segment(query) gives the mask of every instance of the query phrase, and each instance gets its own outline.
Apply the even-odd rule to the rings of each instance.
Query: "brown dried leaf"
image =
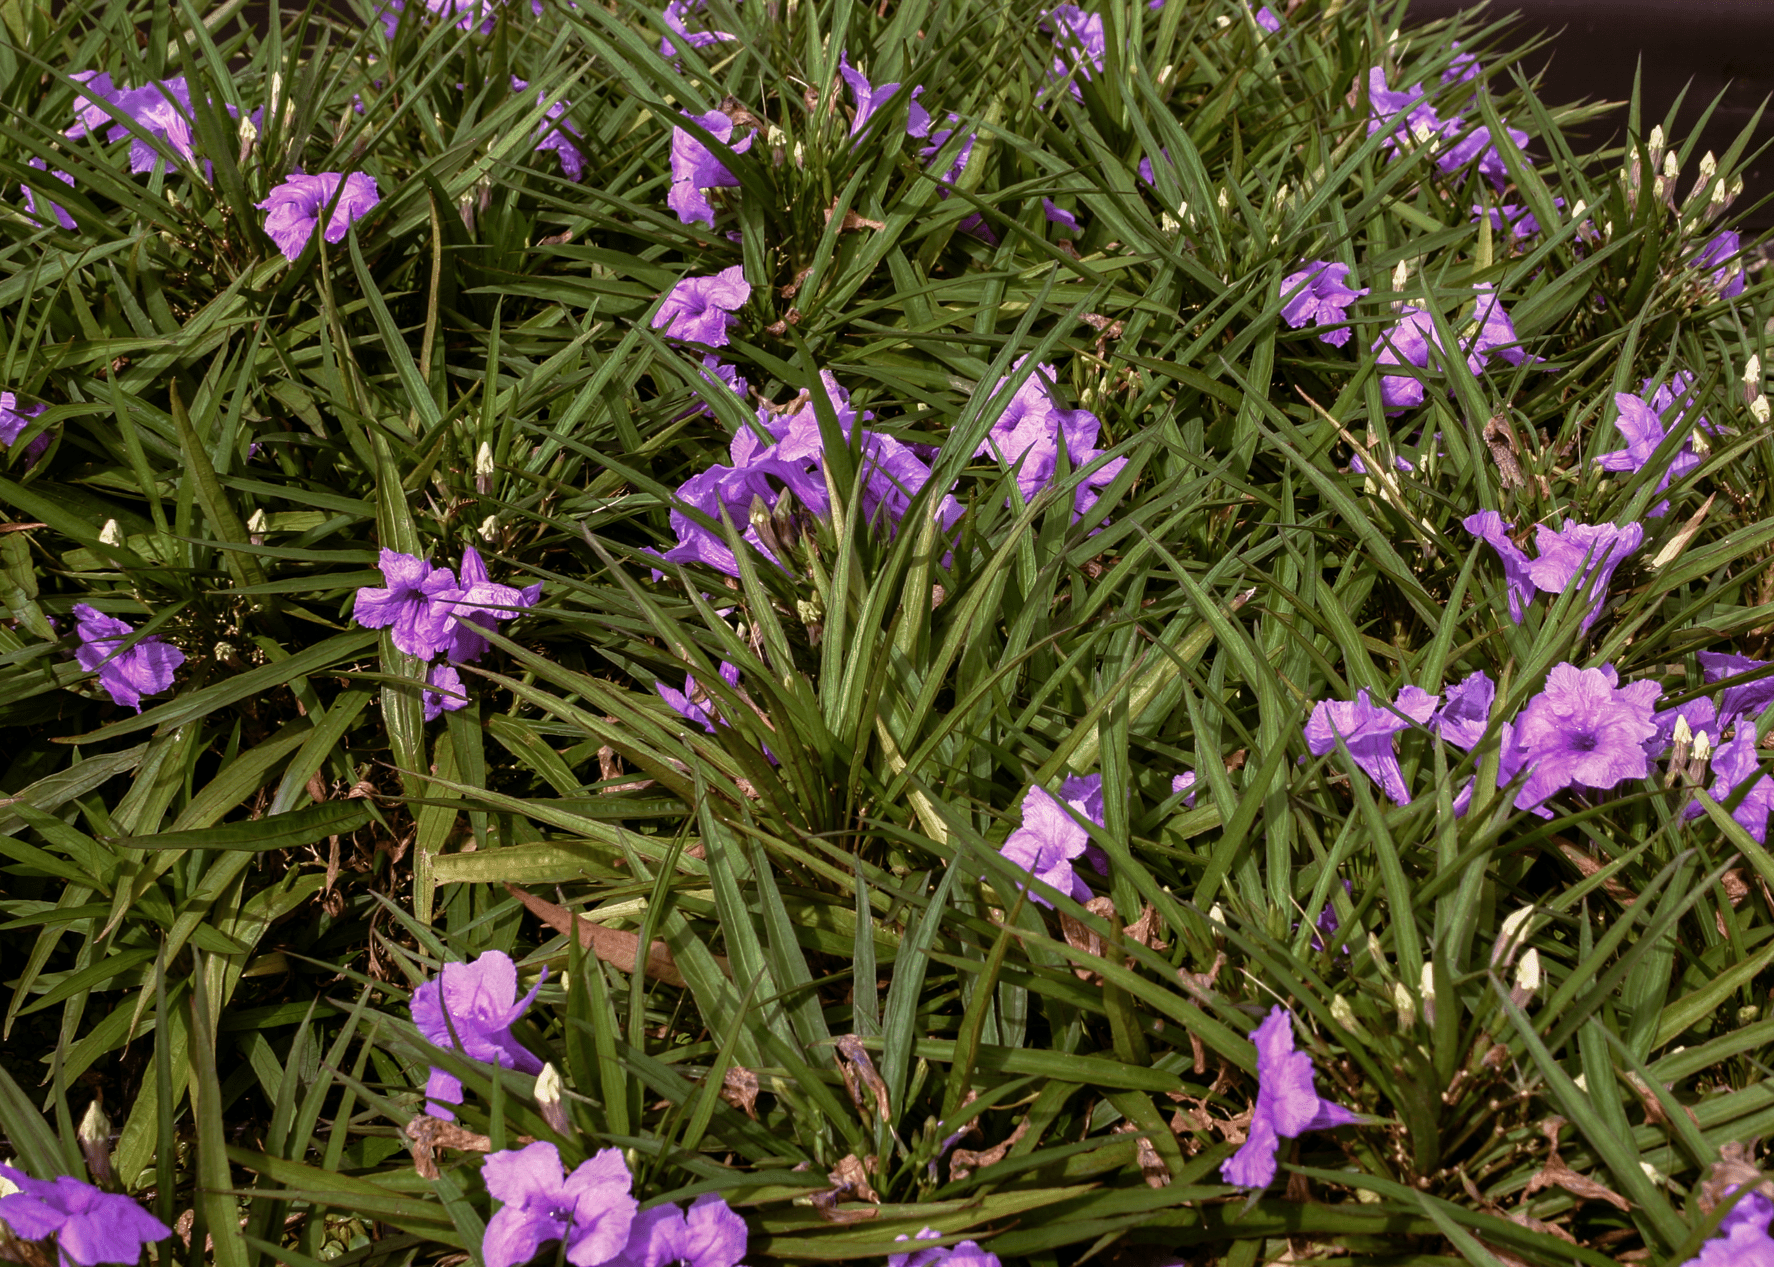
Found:
[[[579,917],[563,907],[540,898],[515,885],[507,884],[506,889],[547,926],[564,935],[576,931],[581,945],[619,970],[631,974],[635,972],[640,940],[636,933],[604,927]],[[663,941],[653,941],[648,949],[644,966],[647,977],[681,988],[685,982],[669,949]],[[715,956],[715,961],[725,975],[732,976],[726,958]]]
[[[853,1034],[840,1037],[834,1042],[838,1056],[839,1071],[854,1104],[866,1116],[869,1110],[869,1105],[863,1094],[865,1088],[871,1093],[875,1110],[882,1121],[890,1121],[892,1117],[887,1086],[873,1064],[861,1039]]]
[[[1543,1189],[1557,1187],[1579,1198],[1605,1201],[1628,1213],[1633,1209],[1629,1201],[1600,1183],[1571,1169],[1559,1157],[1558,1136],[1566,1120],[1555,1115],[1542,1120],[1540,1126],[1549,1143],[1549,1156],[1541,1170],[1531,1177],[1523,1191],[1523,1199]]]
[[[438,1179],[439,1173],[435,1158],[436,1149],[451,1148],[462,1151],[490,1152],[492,1147],[489,1137],[471,1132],[453,1123],[421,1114],[409,1120],[404,1129],[414,1159],[416,1172],[421,1178]]]
[[[1715,1162],[1707,1178],[1699,1185],[1697,1201],[1702,1213],[1709,1215],[1738,1187],[1752,1187],[1767,1196],[1774,1197],[1774,1183],[1767,1180],[1750,1160],[1751,1154],[1747,1146],[1738,1141],[1720,1145],[1720,1160]]]
[[[1029,1124],[1025,1117],[1008,1138],[999,1144],[984,1150],[973,1150],[957,1149],[950,1155],[950,1180],[954,1181],[966,1178],[975,1171],[1002,1161],[1011,1149],[1027,1132]]]
[[[824,1221],[836,1224],[851,1224],[875,1218],[879,1212],[873,1205],[852,1206],[843,1208],[838,1206],[839,1194],[835,1190],[814,1194],[809,1200]]]
[[[863,217],[852,210],[846,209],[840,227],[840,233],[848,231],[858,231],[865,228],[880,231],[886,229],[884,222]],[[838,199],[835,197],[832,205],[825,210],[825,222],[829,223],[836,211]],[[796,278],[797,286],[802,278]]]
[[[754,1121],[759,1120],[755,1105],[759,1089],[759,1081],[756,1072],[736,1065],[728,1067],[723,1077],[721,1098],[734,1107],[742,1110]]]
[[[1514,433],[1501,412],[1493,415],[1486,423],[1482,431],[1482,437],[1499,471],[1500,481],[1505,489],[1525,487],[1526,480],[1517,458],[1518,446]]]
[[[868,1180],[869,1165],[852,1153],[845,1156],[827,1176],[839,1194],[845,1194],[879,1205],[882,1199],[871,1187]],[[873,1162],[872,1156],[868,1161]]]
[[[1155,1189],[1170,1185],[1172,1177],[1149,1138],[1142,1134],[1137,1141],[1136,1156],[1144,1179],[1148,1186]],[[1141,1129],[1130,1122],[1123,1122],[1111,1129],[1113,1134],[1131,1134]]]

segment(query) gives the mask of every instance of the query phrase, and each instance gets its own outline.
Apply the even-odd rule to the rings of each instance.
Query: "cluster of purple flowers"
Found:
[[[1015,469],[1018,491],[1026,504],[1055,480],[1061,448],[1075,471],[1096,462],[1103,452],[1097,447],[1101,422],[1089,409],[1061,409],[1054,398],[1056,382],[1053,366],[1041,363],[1016,389],[1006,407],[976,451],[975,456],[993,456],[1004,465]],[[1083,518],[1094,506],[1102,489],[1126,467],[1126,458],[1114,458],[1091,471],[1076,487],[1073,502],[1073,522]],[[1008,376],[999,383],[996,395],[1008,387],[1011,380]],[[1022,368],[1027,356],[1016,361],[1013,371]]]
[[[1628,443],[1626,448],[1605,454],[1596,459],[1597,467],[1614,472],[1634,472],[1645,468],[1668,434],[1664,419],[1673,413],[1677,418],[1692,398],[1692,378],[1685,372],[1676,372],[1670,384],[1658,386],[1647,401],[1642,394],[1653,386],[1648,378],[1641,386],[1641,394],[1617,393],[1614,398],[1617,414],[1614,424]],[[1701,459],[1691,436],[1670,458],[1655,489],[1659,492],[1700,466]],[[1650,517],[1660,517],[1667,513],[1670,503],[1666,500],[1656,504],[1647,512]],[[1712,430],[1711,423],[1700,417],[1695,426],[1703,432]]]
[[[1474,312],[1469,325],[1471,332],[1461,338],[1460,347],[1472,375],[1482,374],[1494,354],[1515,367],[1532,360],[1521,346],[1512,321],[1501,300],[1488,285],[1476,288]],[[1430,348],[1440,355],[1446,354],[1430,312],[1407,304],[1401,311],[1398,322],[1371,345],[1380,366],[1411,366],[1422,371],[1430,371]],[[1389,411],[1420,405],[1426,396],[1423,376],[1381,373],[1381,396]]]
[[[172,1230],[126,1195],[105,1192],[91,1184],[69,1176],[40,1181],[12,1167],[0,1163],[0,1181],[6,1185],[0,1198],[0,1225],[24,1242],[44,1241],[53,1235],[60,1263],[92,1267],[104,1263],[137,1264],[146,1245],[172,1236]]]
[[[1101,773],[1084,776],[1069,776],[1062,782],[1057,796],[1035,785],[1028,789],[1021,804],[1021,825],[1009,834],[999,854],[1046,885],[1083,903],[1093,896],[1089,885],[1073,863],[1081,857],[1097,876],[1107,876],[1109,859],[1104,851],[1090,840],[1090,834],[1079,818],[1100,826],[1104,824],[1104,797]],[[1172,795],[1184,793],[1183,805],[1193,807],[1196,797],[1196,773],[1191,770],[1172,777]],[[1051,907],[1051,902],[1033,891],[1029,898],[1040,906]]]
[[[741,431],[730,444],[731,465],[715,465],[687,480],[677,491],[678,500],[719,524],[724,513],[742,532],[743,539],[778,566],[786,566],[780,547],[798,531],[792,523],[797,512],[819,517],[829,514],[830,500],[824,468],[824,443],[810,392],[804,394],[784,408],[760,407],[755,428]],[[931,475],[930,467],[911,447],[890,436],[864,428],[860,440],[864,479],[860,511],[871,524],[895,529]],[[682,511],[673,509],[670,521],[679,543],[662,556],[670,562],[700,562],[732,576],[739,576],[738,562],[724,537]],[[848,440],[858,419],[847,392],[829,371],[821,371],[821,384],[843,435]],[[950,493],[934,507],[939,526],[945,533],[960,518],[961,508]],[[768,540],[753,511],[768,515],[779,510],[786,512]]]
[[[565,1260],[575,1267],[673,1267],[738,1267],[748,1242],[746,1224],[717,1194],[705,1193],[685,1208],[667,1202],[641,1211],[632,1193],[632,1176],[619,1148],[604,1148],[567,1173],[555,1145],[539,1140],[520,1149],[490,1153],[482,1173],[489,1193],[502,1206],[487,1223],[481,1254],[488,1267],[515,1267],[529,1261],[543,1245],[559,1240]]]
[[[426,721],[434,719],[443,711],[463,708],[468,701],[456,665],[476,661],[490,646],[483,632],[535,605],[543,588],[541,582],[522,589],[491,581],[485,563],[472,545],[464,550],[459,577],[447,567],[434,567],[428,560],[382,548],[377,562],[387,584],[382,587],[363,587],[356,595],[353,615],[358,624],[371,628],[389,628],[396,649],[425,661],[445,657],[429,669],[424,704]]]
[[[1579,629],[1586,634],[1600,615],[1614,571],[1643,541],[1643,528],[1638,525],[1586,525],[1567,519],[1559,531],[1543,524],[1536,527],[1537,558],[1530,559],[1511,537],[1513,529],[1496,511],[1480,511],[1462,521],[1467,531],[1493,547],[1503,564],[1508,590],[1508,602],[1512,619],[1519,625],[1537,590],[1558,596],[1581,578],[1587,582],[1588,608]]]
[[[1703,697],[1659,714],[1654,707],[1663,690],[1655,681],[1641,680],[1622,686],[1613,665],[1584,669],[1565,662],[1550,670],[1543,689],[1512,720],[1492,719],[1496,685],[1479,669],[1438,696],[1407,685],[1393,701],[1374,701],[1364,688],[1354,701],[1318,701],[1303,732],[1313,755],[1330,753],[1340,738],[1356,765],[1397,805],[1410,802],[1393,740],[1402,731],[1419,728],[1469,752],[1493,729],[1500,745],[1497,785],[1502,788],[1522,776],[1514,807],[1552,818],[1549,800],[1562,790],[1610,790],[1629,780],[1648,778],[1653,762],[1693,738],[1696,760],[1712,753],[1712,797],[1724,804],[1747,783],[1733,816],[1756,840],[1763,840],[1774,804],[1774,779],[1762,773],[1757,757],[1755,717],[1774,701],[1774,676],[1727,688],[1718,701]],[[1702,652],[1700,658],[1706,681],[1713,683],[1767,667],[1766,663],[1728,654]],[[1469,783],[1454,800],[1456,814],[1464,814],[1473,790]],[[1683,812],[1690,819],[1699,817],[1702,809],[1691,803]],[[1722,735],[1735,724],[1735,736],[1727,742]]]
[[[1369,69],[1368,90],[1371,112],[1367,134],[1387,133],[1381,147],[1394,157],[1410,149],[1425,148],[1435,155],[1436,166],[1447,175],[1476,162],[1478,171],[1500,192],[1508,185],[1508,174],[1505,160],[1487,125],[1471,125],[1458,114],[1443,120],[1420,83],[1403,90],[1390,90],[1384,68],[1376,66]],[[1443,81],[1450,83],[1476,78],[1483,70],[1467,55],[1462,54],[1463,61],[1443,72]],[[1511,127],[1505,130],[1518,150],[1529,142],[1527,133]]]
[[[195,161],[192,106],[189,85],[183,76],[161,81],[152,81],[132,90],[115,85],[109,73],[79,71],[69,77],[81,83],[84,91],[75,98],[75,123],[64,133],[69,140],[80,139],[110,123],[104,139],[113,143],[131,136],[130,169],[138,174],[158,169],[164,162],[151,143],[118,119],[121,115],[187,162]],[[252,120],[257,126],[261,114],[255,110]],[[230,105],[229,114],[237,113]]]

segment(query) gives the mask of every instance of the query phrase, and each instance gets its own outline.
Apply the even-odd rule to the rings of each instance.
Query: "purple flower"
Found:
[[[1482,372],[1490,355],[1495,354],[1512,365],[1520,366],[1530,358],[1521,347],[1512,322],[1499,298],[1486,283],[1475,288],[1478,294],[1475,306],[1475,315],[1479,323],[1478,335],[1469,344],[1463,343],[1469,367],[1474,376]]]
[[[112,117],[100,103],[114,101],[123,91],[115,86],[109,73],[83,70],[70,73],[69,78],[81,83],[86,91],[76,95],[74,102],[75,123],[63,133],[68,139],[79,139],[104,126]]]
[[[1678,721],[1685,723],[1691,735],[1705,734],[1709,745],[1715,749],[1720,745],[1722,725],[1714,701],[1708,697],[1700,697],[1678,706],[1657,712],[1653,718],[1658,732],[1647,744],[1647,755],[1653,758],[1660,756],[1672,746]]]
[[[422,695],[423,717],[426,722],[434,721],[444,711],[455,711],[467,706],[468,700],[459,673],[455,666],[447,661],[441,661],[431,666],[427,676],[427,686]]]
[[[1395,455],[1393,461],[1395,469],[1404,473],[1412,473],[1417,469],[1413,462],[1401,455]],[[1369,473],[1366,464],[1359,453],[1351,454],[1350,469],[1354,474],[1365,475]]]
[[[680,127],[674,127],[670,144],[670,169],[672,181],[667,204],[685,224],[701,222],[713,229],[714,209],[706,194],[707,189],[739,187],[738,181],[719,158],[692,134]],[[737,155],[746,152],[756,137],[749,135],[739,144],[730,144],[735,124],[728,115],[716,109],[703,116],[685,115]]]
[[[1280,18],[1266,5],[1262,5],[1254,14],[1254,19],[1258,26],[1270,33],[1278,33],[1281,28]]]
[[[1280,287],[1280,296],[1286,301],[1280,313],[1290,327],[1299,328],[1309,324],[1333,324],[1347,320],[1346,309],[1357,299],[1370,293],[1369,288],[1352,289],[1347,285],[1348,265],[1329,261],[1316,261],[1284,278]],[[1321,335],[1322,341],[1339,347],[1347,343],[1352,332],[1348,327]]]
[[[61,1261],[91,1267],[101,1263],[138,1264],[146,1244],[170,1237],[172,1230],[126,1195],[107,1193],[90,1184],[64,1175],[48,1181],[38,1180],[10,1166],[0,1164],[0,1177],[17,1189],[0,1198],[0,1222],[22,1241],[40,1241],[54,1234]]]
[[[661,17],[667,28],[694,48],[702,48],[720,42],[737,38],[734,34],[719,31],[689,32],[686,17],[703,9],[703,0],[670,0]],[[660,52],[663,57],[676,59],[677,51],[670,37],[661,39]]]
[[[1441,347],[1432,316],[1426,311],[1413,306],[1407,306],[1400,311],[1398,322],[1378,338],[1369,350],[1378,352],[1377,361],[1380,366],[1409,364],[1423,370],[1429,367],[1429,350],[1432,345],[1439,351]],[[1424,382],[1417,376],[1381,375],[1381,393],[1386,408],[1396,410],[1421,404],[1425,396]]]
[[[687,674],[683,691],[666,686],[663,682],[655,684],[655,690],[670,707],[686,719],[700,726],[708,733],[715,734],[719,716],[717,702]],[[737,667],[723,660],[718,667],[719,676],[730,687],[737,688],[739,673]]]
[[[1537,588],[1550,594],[1560,594],[1581,575],[1587,579],[1590,608],[1580,625],[1580,632],[1587,633],[1599,616],[1613,572],[1642,542],[1643,530],[1637,523],[1620,527],[1611,524],[1585,525],[1567,519],[1562,529],[1555,531],[1545,525],[1539,525],[1535,532],[1540,556],[1529,565],[1528,575]]]
[[[1616,472],[1633,472],[1642,469],[1652,458],[1667,434],[1658,412],[1640,397],[1627,393],[1616,393],[1614,399],[1618,411],[1614,424],[1627,441],[1627,448],[1610,452],[1597,458],[1595,463],[1603,469]],[[1701,459],[1689,438],[1671,458],[1655,489],[1659,492],[1700,465]],[[1670,507],[1666,499],[1647,511],[1648,517],[1661,517]]]
[[[50,213],[61,227],[66,230],[76,229],[76,224],[72,217],[59,205],[49,201],[45,198],[45,203]],[[20,184],[27,212],[33,216],[38,216],[37,196],[32,186]],[[71,187],[75,184],[73,177],[65,171],[57,170],[51,174],[65,184]],[[42,158],[33,158],[28,161],[28,166],[40,170],[47,171],[47,164]]]
[[[1005,409],[976,450],[975,456],[995,455],[1002,464],[1016,468],[1017,487],[1026,504],[1054,479],[1061,444],[1075,470],[1095,461],[1100,453],[1096,446],[1101,422],[1088,410],[1063,410],[1053,401],[1054,369],[1042,363],[1016,390]],[[1074,495],[1073,522],[1079,520],[1094,506],[1101,488],[1111,482],[1127,464],[1124,458],[1114,459],[1091,473],[1078,486]],[[994,394],[1004,391],[1011,378],[1001,380]],[[1026,356],[1014,363],[1013,372],[1024,364]]]
[[[869,524],[896,530],[910,508],[910,501],[928,482],[932,473],[930,467],[906,444],[884,433],[865,430],[861,440],[864,480],[861,510]],[[964,510],[950,492],[937,503],[935,511],[939,529],[946,533],[961,517]]]
[[[1740,718],[1755,718],[1774,701],[1774,675],[1724,689],[1719,704],[1719,725],[1723,727]],[[1696,653],[1706,681],[1711,683],[1748,673],[1774,662],[1765,662],[1734,654],[1703,651]]]
[[[723,510],[748,543],[780,565],[749,521],[754,499],[761,500],[767,510],[774,509],[784,487],[793,493],[796,504],[816,515],[826,514],[828,502],[823,476],[815,463],[794,463],[762,454],[739,468],[716,465],[684,482],[675,493],[678,501],[720,523]],[[704,526],[676,507],[670,512],[670,523],[679,541],[663,558],[676,563],[700,562],[732,576],[739,576],[738,563],[724,536]]]
[[[1276,1152],[1281,1138],[1293,1138],[1308,1130],[1327,1129],[1356,1122],[1359,1118],[1346,1108],[1321,1098],[1315,1090],[1315,1072],[1309,1055],[1294,1050],[1294,1035],[1290,1016],[1284,1008],[1276,1004],[1252,1036],[1258,1052],[1258,1091],[1246,1142],[1221,1166],[1222,1177],[1229,1183],[1245,1187],[1266,1188],[1276,1173]]]
[[[1101,773],[1084,776],[1068,776],[1061,784],[1058,797],[1075,811],[1099,826],[1105,824]],[[1083,856],[1097,874],[1107,877],[1109,857],[1100,847],[1087,839]]]
[[[1749,789],[1732,813],[1734,820],[1759,843],[1766,843],[1769,814],[1774,810],[1774,780],[1762,772],[1757,757],[1757,741],[1754,727],[1747,724],[1738,728],[1735,737],[1715,750],[1711,763],[1714,779],[1709,795],[1722,805],[1726,804],[1741,785],[1749,781]],[[1684,818],[1691,819],[1700,818],[1705,812],[1696,802],[1684,808]]]
[[[710,347],[724,347],[729,341],[728,331],[736,322],[732,315],[750,299],[751,287],[744,278],[742,265],[734,265],[711,276],[684,278],[674,285],[651,320],[652,329],[664,329],[667,336],[701,343]]]
[[[81,644],[76,651],[76,661],[86,672],[98,671],[99,683],[117,704],[141,711],[141,698],[170,688],[176,670],[187,658],[179,648],[152,634],[142,638],[125,650],[118,649],[134,631],[130,625],[115,617],[108,616],[85,604],[76,604],[72,610],[77,622],[76,630]]]
[[[855,97],[856,108],[850,131],[853,137],[863,130],[874,113],[889,102],[901,86],[898,82],[883,84],[877,88],[872,87],[862,72],[850,66],[846,54],[840,53],[840,72]],[[922,85],[912,89],[908,106],[907,135],[918,138],[928,137],[931,122],[929,113],[917,100],[923,90]]]
[[[490,644],[478,631],[494,627],[497,622],[508,621],[537,602],[543,586],[542,581],[522,589],[492,582],[485,564],[475,547],[467,546],[464,551],[460,571],[460,596],[449,603],[449,611],[454,618],[448,659],[458,663],[472,663],[485,653]]]
[[[1703,1244],[1699,1254],[1685,1263],[1682,1267],[1774,1267],[1774,1240],[1769,1237],[1769,1221],[1774,1218],[1774,1203],[1759,1192],[1752,1192],[1737,1202],[1721,1221],[1717,1235]],[[1738,1189],[1733,1185],[1726,1190],[1727,1198]]]
[[[688,417],[711,412],[707,401],[708,393],[728,392],[744,402],[750,391],[749,383],[741,376],[736,365],[721,362],[715,353],[705,353],[702,359],[702,367],[697,375],[703,386],[691,390],[701,403],[682,417]]]
[[[1395,157],[1405,145],[1421,145],[1444,133],[1449,127],[1426,101],[1424,90],[1420,84],[1403,91],[1389,91],[1383,67],[1370,67],[1368,78],[1371,116],[1367,128],[1369,137],[1384,130],[1389,133],[1381,147]]]
[[[412,1017],[418,1030],[433,1046],[459,1052],[470,1059],[531,1073],[540,1073],[543,1063],[517,1041],[509,1028],[527,1009],[540,990],[540,982],[524,997],[515,1001],[518,985],[516,964],[501,950],[483,952],[473,963],[444,963],[438,977],[417,987],[411,998]],[[454,1121],[454,1114],[444,1105],[462,1102],[461,1081],[441,1069],[432,1068],[427,1088],[428,1115]]]
[[[536,153],[552,151],[557,154],[567,180],[577,183],[583,176],[585,158],[581,146],[583,138],[572,126],[563,120],[569,105],[565,100],[549,103],[537,132]],[[529,84],[516,76],[511,78],[513,92],[524,91]],[[546,101],[546,91],[539,91],[536,100],[539,105]]]
[[[1524,240],[1539,233],[1541,227],[1536,218],[1527,207],[1517,204],[1504,204],[1489,209],[1488,215],[1493,228],[1497,232],[1509,231],[1517,241]],[[1486,215],[1486,210],[1482,205],[1472,204],[1472,221],[1477,222]],[[1554,198],[1554,205],[1562,209],[1566,202],[1561,198]]]
[[[522,1148],[489,1154],[482,1171],[489,1195],[503,1204],[487,1224],[481,1253],[488,1267],[515,1267],[529,1261],[544,1243],[562,1240],[566,1261],[577,1267],[597,1267],[620,1254],[628,1241],[638,1205],[631,1193],[632,1177],[619,1148],[604,1148],[566,1175],[555,1145],[540,1140]]]
[[[44,403],[20,407],[13,392],[0,392],[0,442],[9,448],[16,444],[33,419],[45,412],[47,407]],[[24,450],[24,468],[30,468],[50,446],[51,438],[46,430],[32,439]]]
[[[1527,604],[1534,598],[1536,587],[1531,575],[1531,562],[1509,535],[1513,529],[1495,511],[1482,511],[1468,517],[1462,522],[1467,531],[1493,547],[1504,567],[1508,590],[1508,601],[1512,620],[1518,625],[1523,621]]]
[[[1101,73],[1105,65],[1106,40],[1102,15],[1088,13],[1075,4],[1059,4],[1046,14],[1040,24],[1052,33],[1059,52],[1053,63],[1054,75],[1063,78],[1072,70],[1082,78],[1090,80],[1093,72]],[[1072,84],[1073,97],[1082,97],[1079,89]]]
[[[1537,808],[1557,791],[1569,787],[1609,789],[1628,779],[1646,778],[1650,764],[1643,745],[1657,733],[1653,706],[1662,689],[1655,681],[1640,681],[1621,688],[1613,665],[1584,670],[1563,662],[1550,671],[1544,690],[1530,701],[1515,722],[1513,740],[1523,763],[1532,770],[1515,802],[1517,809]]]
[[[392,637],[395,648],[425,661],[434,658],[450,644],[456,623],[454,612],[456,601],[464,597],[450,568],[433,567],[428,560],[382,548],[377,563],[387,583],[386,587],[362,587],[356,595],[353,614],[356,623],[368,628],[392,627]]]
[[[315,175],[294,174],[274,188],[258,208],[268,212],[264,228],[288,261],[297,260],[315,233],[321,211],[339,194],[322,235],[329,244],[341,241],[350,227],[381,201],[375,180],[360,171],[345,176],[335,172]]]
[[[105,139],[114,142],[131,137],[130,170],[137,174],[160,168],[163,161],[155,147],[115,117],[120,113],[188,162],[195,158],[191,127],[192,111],[188,82],[182,77],[150,82],[135,90],[118,88],[107,74],[79,73],[72,77],[82,80],[88,92],[75,99],[76,122],[65,134],[75,140],[110,124]],[[111,111],[99,103],[109,103]]]
[[[1482,67],[1473,54],[1458,51],[1450,64],[1441,74],[1441,79],[1444,84],[1469,81],[1482,75]],[[1459,41],[1452,41],[1449,48],[1457,50],[1461,47]]]
[[[718,1194],[704,1193],[685,1211],[672,1204],[657,1205],[635,1215],[626,1248],[610,1262],[611,1267],[666,1267],[680,1263],[692,1267],[737,1267],[744,1255],[748,1237],[746,1225]]]
[[[970,132],[965,136],[947,172],[936,177],[939,184],[946,186],[959,179],[966,167],[978,135]],[[929,144],[920,148],[919,155],[927,164],[934,160],[955,131],[961,119],[951,111],[948,116],[949,126],[930,135]],[[978,213],[973,213],[958,223],[958,231],[974,236],[990,245],[996,245],[997,238]],[[939,197],[946,200],[949,196],[949,189],[939,189]]]
[[[1195,789],[1197,782],[1197,775],[1195,771],[1186,771],[1172,777],[1171,791],[1173,795],[1183,792],[1189,793],[1184,797],[1183,804],[1186,808],[1194,809],[1197,793]]]
[[[1042,200],[1045,217],[1047,221],[1058,225],[1075,235],[1083,233],[1081,223],[1075,214],[1059,206],[1052,199],[1044,197]]]
[[[1439,154],[1436,161],[1439,169],[1445,174],[1449,174],[1477,160],[1479,172],[1500,192],[1507,186],[1509,177],[1505,160],[1488,127],[1479,126]],[[1529,137],[1525,131],[1509,127],[1506,132],[1518,150],[1527,144]],[[1521,154],[1524,165],[1531,162],[1526,155]]]
[[[1041,881],[1081,902],[1088,901],[1093,894],[1072,865],[1072,860],[1085,854],[1090,842],[1088,831],[1069,814],[1063,804],[1042,788],[1030,787],[1022,802],[1022,824],[1008,836],[1000,851],[1001,855]],[[1044,907],[1051,907],[1051,902],[1032,891],[1029,899]]]
[[[1444,741],[1468,752],[1480,742],[1489,724],[1491,710],[1495,696],[1495,684],[1483,670],[1475,670],[1460,682],[1445,689],[1443,703],[1428,724]]]
[[[1315,931],[1311,941],[1312,950],[1322,952],[1328,943],[1324,940],[1334,934],[1341,927],[1333,904],[1327,900],[1314,924]],[[1352,896],[1353,889],[1352,882],[1345,878],[1342,882],[1346,894]],[[1348,948],[1345,944],[1341,949],[1344,954],[1348,954]]]
[[[1696,401],[1694,378],[1689,372],[1678,370],[1672,374],[1669,383],[1657,385],[1652,391],[1652,379],[1644,379],[1641,384],[1641,394],[1650,390],[1649,407],[1661,417],[1670,417],[1672,408],[1678,406],[1683,414],[1694,407]],[[1695,423],[1696,430],[1711,433],[1717,429],[1705,418],[1700,416]]]
[[[1711,285],[1725,300],[1741,295],[1745,287],[1745,273],[1740,260],[1741,245],[1739,236],[1735,231],[1725,230],[1708,241],[1694,260],[1694,266],[1699,269],[1712,269]]]
[[[985,1250],[972,1240],[965,1240],[951,1247],[938,1247],[887,1256],[887,1267],[1002,1267],[997,1256]],[[912,1240],[940,1239],[943,1234],[934,1229],[925,1227]],[[896,1242],[909,1240],[904,1233],[895,1238]]]
[[[1355,762],[1395,804],[1403,805],[1411,802],[1393,746],[1393,736],[1415,724],[1427,724],[1434,713],[1440,698],[1412,685],[1403,687],[1394,706],[1374,705],[1366,688],[1358,690],[1355,701],[1326,700],[1317,702],[1303,731],[1311,754],[1319,757],[1335,750],[1337,737],[1341,738]]]

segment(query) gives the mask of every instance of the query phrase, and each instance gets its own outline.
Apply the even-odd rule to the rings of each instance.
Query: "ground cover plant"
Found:
[[[1,1256],[20,1262],[757,1264],[771,1261],[989,1264],[1765,1262],[1774,1251],[1755,1141],[1774,1126],[1774,871],[1762,736],[1774,726],[1774,517],[1761,256],[1732,229],[1746,144],[1706,156],[1651,117],[1601,149],[1572,138],[1586,111],[1543,104],[1497,29],[1470,18],[1401,32],[1402,7],[1357,0],[1030,5],[948,0],[415,4],[347,13],[102,3],[2,6],[0,664]]]

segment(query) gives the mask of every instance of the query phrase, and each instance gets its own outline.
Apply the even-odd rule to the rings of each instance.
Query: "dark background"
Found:
[[[1515,33],[1551,35],[1551,43],[1530,58],[1527,71],[1545,66],[1542,95],[1549,104],[1560,105],[1582,100],[1627,102],[1632,92],[1635,72],[1641,74],[1641,108],[1646,132],[1688,88],[1673,137],[1685,137],[1714,97],[1724,94],[1685,172],[1707,148],[1722,154],[1774,89],[1774,0],[1507,0],[1484,10],[1492,18],[1515,14]],[[1746,190],[1732,213],[1742,215],[1774,193],[1774,149],[1743,169]],[[1409,19],[1423,21],[1449,16],[1471,5],[1454,0],[1411,0]],[[1623,139],[1627,114],[1623,107],[1583,129],[1596,142]],[[1761,121],[1748,152],[1774,139],[1773,109]],[[1774,199],[1747,216],[1756,228],[1774,227]]]

